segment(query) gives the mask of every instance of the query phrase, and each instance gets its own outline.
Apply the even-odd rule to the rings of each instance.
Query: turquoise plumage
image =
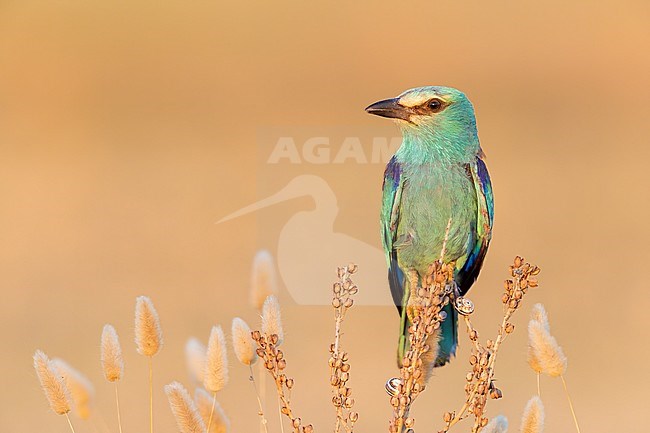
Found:
[[[380,101],[366,108],[369,113],[396,120],[402,132],[403,142],[385,169],[381,213],[382,240],[387,262],[391,293],[401,317],[398,364],[408,348],[407,332],[409,321],[406,307],[411,291],[411,286],[420,284],[430,264],[439,259],[449,223],[449,231],[444,258],[445,262],[455,262],[455,279],[458,297],[464,295],[477,278],[490,242],[493,222],[493,197],[490,179],[479,142],[473,106],[463,93],[453,88],[432,86],[408,90],[396,98]],[[447,317],[442,324],[437,357],[433,366],[445,365],[455,353],[457,342],[457,312],[449,305],[445,307]]]

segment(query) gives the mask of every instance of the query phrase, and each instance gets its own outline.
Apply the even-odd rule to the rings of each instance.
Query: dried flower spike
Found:
[[[224,388],[228,381],[228,365],[226,343],[223,331],[220,326],[214,326],[211,331],[207,348],[203,383],[206,389],[212,393],[216,393]]]
[[[206,352],[208,348],[195,337],[191,337],[187,342],[185,348],[186,363],[191,377],[194,382],[198,384],[202,384],[204,379],[204,371],[206,359]]]
[[[277,293],[277,279],[273,257],[267,250],[260,250],[254,257],[251,278],[250,303],[257,311],[261,311],[266,298]]]
[[[251,335],[251,330],[247,323],[240,318],[234,318],[232,322],[232,327],[231,327],[233,346],[236,356],[241,363],[245,365],[253,365],[257,360],[257,355],[254,346],[254,342]]]
[[[109,324],[104,326],[101,338],[101,362],[104,376],[108,382],[115,382],[120,380],[123,374],[124,366],[121,347],[119,341],[118,336],[113,326]]]
[[[164,389],[169,401],[170,406],[178,426],[181,433],[204,433],[206,429],[204,422],[200,415],[194,402],[185,388],[179,382],[174,382],[165,386]]]
[[[136,299],[135,320],[135,339],[138,353],[148,357],[152,357],[158,353],[163,343],[162,337],[162,333],[158,314],[151,300],[145,296],[141,296]]]
[[[266,336],[277,335],[278,341],[276,345],[280,345],[282,342],[284,337],[281,319],[280,306],[276,297],[272,295],[268,297],[264,303],[262,310],[262,331]]]
[[[78,417],[83,420],[88,420],[92,413],[92,402],[94,398],[94,388],[89,379],[61,359],[55,359],[51,361],[61,376],[64,380],[71,397],[74,404],[75,411]]]
[[[532,363],[531,367],[535,366],[541,369],[542,372],[552,377],[557,377],[564,374],[567,367],[567,359],[557,341],[546,330],[543,324],[535,320],[529,321],[529,343],[533,352],[532,358],[536,359],[537,364]]]
[[[544,426],[544,408],[541,399],[537,396],[530,398],[525,408],[522,419],[521,433],[542,433]]]
[[[42,388],[49,403],[50,407],[56,414],[61,415],[67,414],[70,410],[70,406],[67,388],[63,379],[56,368],[43,351],[37,350],[33,357],[35,370]]]
[[[541,303],[538,303],[533,306],[531,313],[531,320],[535,320],[541,323],[548,333],[550,331],[550,326],[547,313],[544,307]]]

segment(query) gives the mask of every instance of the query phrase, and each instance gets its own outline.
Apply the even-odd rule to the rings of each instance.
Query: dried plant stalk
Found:
[[[408,330],[410,347],[403,357],[399,383],[396,387],[396,392],[391,396],[390,403],[393,408],[393,416],[389,424],[389,432],[394,433],[400,433],[414,426],[415,420],[408,416],[411,406],[415,400],[424,389],[426,376],[428,372],[430,361],[436,358],[437,338],[442,321],[446,318],[442,308],[450,302],[451,285],[453,281],[454,263],[446,264],[438,261],[431,265],[425,279],[424,287],[418,288],[414,296],[409,302],[411,325]]]
[[[273,379],[276,386],[276,390],[280,403],[280,412],[290,420],[291,426],[294,433],[313,433],[313,427],[311,424],[303,425],[301,420],[292,410],[288,394],[294,385],[294,380],[284,373],[287,363],[282,350],[278,348],[281,341],[277,334],[263,334],[259,331],[253,331],[252,336],[257,345],[256,353],[262,360],[266,369]],[[265,329],[278,329],[272,327]],[[280,326],[280,321],[276,323]]]
[[[466,377],[467,383],[465,387],[466,399],[462,407],[457,412],[448,412],[444,414],[445,427],[440,432],[446,432],[455,424],[473,414],[475,420],[471,433],[476,433],[488,424],[488,420],[485,416],[485,410],[488,398],[498,399],[502,397],[502,391],[495,386],[494,379],[495,365],[498,351],[505,338],[514,331],[514,326],[510,321],[511,317],[521,304],[521,300],[530,287],[535,287],[539,284],[534,277],[539,274],[540,268],[526,263],[522,257],[517,256],[510,268],[511,278],[505,281],[505,292],[502,298],[504,309],[502,321],[495,340],[487,340],[485,347],[478,341],[478,333],[472,325],[468,315],[464,316],[468,334],[473,346],[470,357],[471,370]]]
[[[359,291],[350,276],[357,272],[357,267],[354,263],[344,267],[340,267],[337,272],[339,280],[333,286],[333,296],[332,305],[335,311],[335,333],[334,342],[330,347],[330,357],[329,361],[330,371],[330,383],[333,393],[332,402],[336,410],[335,433],[340,433],[342,428],[348,433],[352,433],[359,416],[357,412],[352,411],[354,400],[351,395],[353,391],[347,385],[350,375],[350,365],[347,352],[342,350],[340,342],[342,325],[346,313],[354,304],[353,296]]]

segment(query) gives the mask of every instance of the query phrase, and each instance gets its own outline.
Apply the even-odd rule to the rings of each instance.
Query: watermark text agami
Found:
[[[329,137],[323,136],[315,136],[299,141],[290,136],[280,136],[277,140],[266,162],[270,164],[288,163],[295,164],[340,164],[348,162],[354,162],[358,164],[386,164],[399,147],[401,142],[401,137],[374,137],[369,140],[365,138],[366,144],[360,137],[348,136],[339,141],[335,141]]]

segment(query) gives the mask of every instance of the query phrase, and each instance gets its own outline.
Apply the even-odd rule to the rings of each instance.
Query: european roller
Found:
[[[365,109],[368,113],[396,120],[404,137],[401,145],[386,167],[384,175],[381,215],[382,240],[388,266],[388,277],[392,296],[401,318],[398,351],[398,365],[408,349],[409,319],[406,308],[411,291],[421,284],[431,264],[440,258],[448,227],[444,261],[456,263],[454,276],[456,296],[463,296],[477,279],[490,242],[493,222],[493,197],[491,183],[479,141],[473,106],[467,97],[457,89],[446,87],[430,86],[408,90],[397,97],[376,102]],[[457,345],[457,312],[450,303],[443,308],[447,315],[440,328],[438,353],[432,367],[444,366],[455,353]]]

